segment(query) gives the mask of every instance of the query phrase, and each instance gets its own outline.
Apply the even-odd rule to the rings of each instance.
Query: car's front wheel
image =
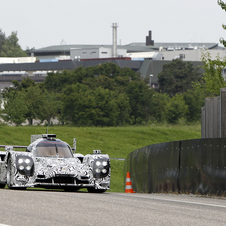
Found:
[[[5,184],[0,184],[0,188],[4,188],[5,186]]]
[[[89,191],[87,192],[92,193],[102,193],[106,192],[106,189],[96,189],[92,187],[90,187],[86,189]]]
[[[66,192],[75,192],[79,190],[81,188],[73,187],[65,187],[64,190]]]

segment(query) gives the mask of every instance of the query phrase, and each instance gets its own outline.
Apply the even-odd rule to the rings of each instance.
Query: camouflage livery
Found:
[[[94,150],[92,154],[85,155],[79,154],[73,154],[70,146],[66,142],[56,139],[56,135],[47,134],[32,137],[32,143],[28,146],[7,146],[1,145],[0,147],[5,147],[5,151],[0,151],[0,187],[4,188],[6,184],[10,188],[23,188],[32,187],[55,188],[62,188],[67,191],[75,191],[85,187],[90,192],[104,192],[110,188],[110,173],[111,173],[109,156],[107,154],[103,154],[98,150]],[[26,148],[26,152],[17,151],[13,150],[16,148]]]

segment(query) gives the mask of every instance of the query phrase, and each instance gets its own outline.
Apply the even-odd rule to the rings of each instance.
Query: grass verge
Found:
[[[98,149],[107,154],[112,158],[126,158],[129,153],[137,149],[151,144],[190,139],[197,139],[201,137],[201,124],[196,124],[186,125],[181,123],[177,125],[169,125],[165,124],[159,125],[137,126],[115,127],[105,127],[101,128],[97,127],[81,127],[59,126],[48,127],[48,133],[57,134],[58,138],[67,142],[72,146],[73,137],[77,139],[77,147],[76,151],[85,155],[86,154],[92,153],[92,150]],[[22,145],[27,146],[30,142],[30,136],[33,134],[42,134],[46,133],[46,127],[40,126],[28,126],[20,127],[0,126],[0,145]],[[124,192],[124,184],[123,180],[124,166],[124,161],[111,159],[111,166],[112,170],[111,179],[111,192]]]

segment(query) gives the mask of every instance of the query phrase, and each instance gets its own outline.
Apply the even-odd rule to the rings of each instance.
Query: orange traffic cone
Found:
[[[130,177],[130,173],[128,172],[127,172],[126,182],[125,193],[136,193],[133,191],[132,184]]]

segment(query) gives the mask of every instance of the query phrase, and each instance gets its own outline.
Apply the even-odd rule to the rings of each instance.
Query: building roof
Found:
[[[124,46],[133,47],[139,48],[154,49],[159,49],[161,47],[165,49],[170,48],[168,47],[181,48],[188,48],[192,46],[198,48],[202,48],[204,47],[208,49],[216,48],[218,45],[218,43],[202,43],[204,42],[198,43],[191,43],[173,42],[155,42],[153,46],[146,46],[145,43],[132,43]]]
[[[125,45],[117,45],[118,50],[119,49],[126,49],[128,53],[131,52],[147,52],[159,50],[161,48],[165,49],[170,48],[177,48],[188,49],[193,47],[194,48],[201,48],[210,49],[219,48],[218,43],[203,43],[205,42],[199,43],[175,43],[177,42],[169,43],[155,42],[153,46],[149,45],[147,47],[145,43],[132,43]],[[85,45],[87,44],[81,45],[72,44],[70,45],[55,45],[42,48],[36,50],[32,50],[27,53],[35,53],[33,54],[40,53],[53,53],[62,52],[60,53],[66,52],[70,54],[70,49],[75,48],[81,49],[86,48],[102,48],[100,47],[108,48],[112,48],[112,45]]]

